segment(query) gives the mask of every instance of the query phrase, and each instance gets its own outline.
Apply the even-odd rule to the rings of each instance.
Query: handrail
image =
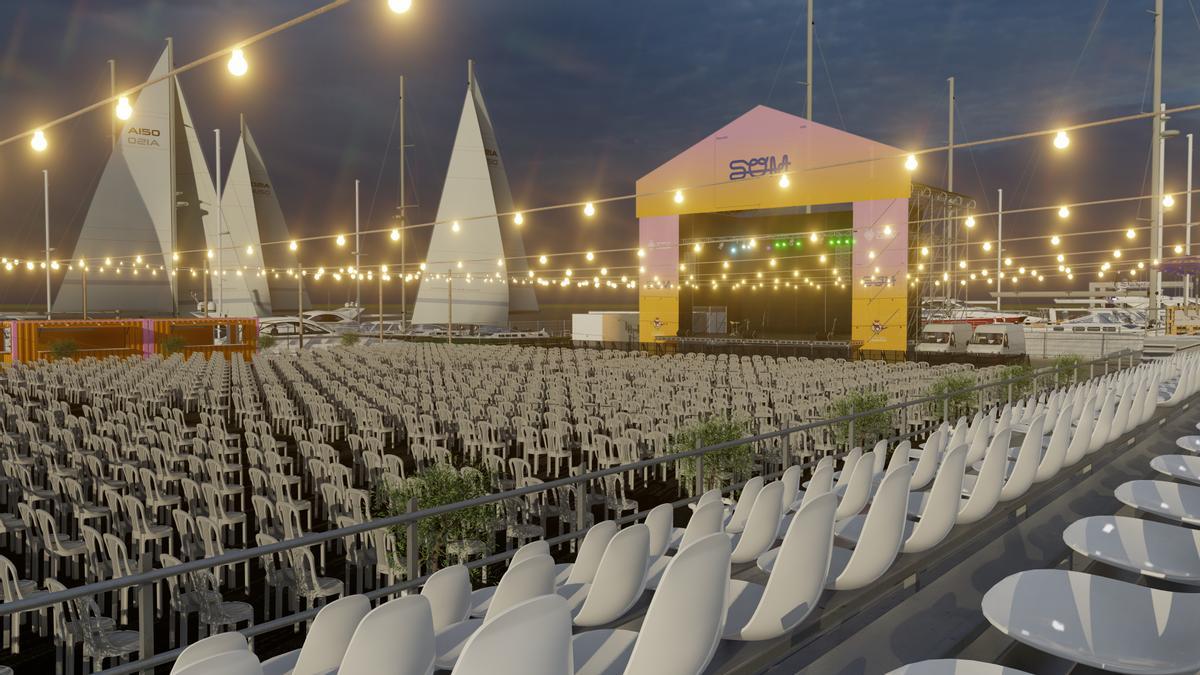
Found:
[[[1117,359],[1119,371],[1126,355],[1132,368],[1136,350],[1126,349],[1100,358],[1067,366],[1049,366],[1020,376],[900,402],[874,409],[808,423],[608,468],[481,496],[460,502],[432,507],[284,540],[275,543],[232,551],[212,557],[75,587],[0,604],[0,617],[57,605],[70,600],[148,584],[197,571],[216,568],[302,547],[308,547],[374,530],[412,524],[424,519],[467,508],[482,506],[614,475],[708,454],[717,451],[779,438],[872,416],[938,401],[947,402],[952,396],[1030,381],[1066,370],[1074,372],[1078,382],[1078,369]],[[241,630],[243,634],[254,635],[293,625],[316,614],[316,608],[302,613],[295,613]],[[172,650],[103,672],[113,674],[133,672],[169,661],[179,650]],[[368,596],[379,597],[416,587],[423,581],[422,577],[407,580],[391,587],[372,590]],[[477,567],[508,559],[515,551],[505,552],[468,563],[467,567]],[[546,541],[557,544],[579,538],[584,533],[578,530]],[[692,497],[676,501],[676,505],[686,504],[699,497],[698,493]],[[634,520],[643,514],[637,513],[618,520]],[[803,467],[815,466],[816,459],[799,465]]]

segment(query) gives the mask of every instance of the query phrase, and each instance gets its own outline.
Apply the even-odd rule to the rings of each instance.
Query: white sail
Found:
[[[531,287],[510,287],[509,274],[525,272],[524,250],[519,233],[511,222],[502,224],[496,214],[512,211],[512,201],[494,133],[473,74],[470,78],[437,215],[438,224],[434,228],[412,320],[414,324],[446,323],[484,325],[505,325],[511,311],[536,311],[537,305]],[[453,289],[447,278],[453,276]],[[504,259],[520,256],[518,261]]]
[[[281,242],[290,240],[290,234],[265,164],[250,131],[243,122],[242,131],[222,194],[222,217],[226,225],[226,254],[232,248],[237,257],[237,265],[245,265],[249,270],[266,269],[266,273],[260,276],[248,270],[243,277],[245,296],[259,316],[298,312],[297,284],[294,279],[280,271],[297,266],[294,258],[286,245],[277,243],[263,247],[262,242]],[[305,308],[309,306],[306,290],[303,301]],[[225,288],[228,314],[229,286]]]
[[[174,125],[168,123],[170,83],[165,80],[141,90],[134,104],[134,114],[122,126],[118,143],[102,174],[74,250],[73,258],[91,260],[87,274],[88,309],[92,312],[123,312],[131,314],[167,314],[173,310],[171,281],[167,272],[131,268],[134,256],[142,256],[144,262],[166,265],[172,246],[170,175],[170,144],[174,136]],[[67,273],[57,293],[53,308],[55,313],[79,313],[83,305],[83,272],[75,265]],[[169,69],[165,51],[152,71],[149,79],[161,78]],[[109,266],[100,264],[105,257],[114,259]]]

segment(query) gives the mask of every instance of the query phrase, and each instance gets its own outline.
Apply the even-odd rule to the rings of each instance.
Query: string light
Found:
[[[976,223],[976,222],[973,216],[969,215],[965,220],[964,224],[968,228],[974,228]]]
[[[1134,239],[1136,236],[1135,230],[1131,228],[1127,229],[1125,234],[1126,238],[1130,239]]]
[[[539,263],[543,265],[547,264],[548,260],[548,259],[546,255],[543,255],[539,256]]]
[[[904,166],[910,173],[916,170],[918,166],[918,162],[916,158],[915,154],[909,154],[905,161]]]
[[[1065,150],[1070,145],[1070,138],[1065,130],[1059,130],[1055,135],[1053,141],[1053,146],[1059,150]]]
[[[122,121],[129,120],[133,113],[133,109],[127,97],[121,95],[115,108],[115,116]]]
[[[459,221],[458,222],[457,220],[452,222],[451,228],[452,232],[457,233],[460,231],[461,227]]]
[[[684,201],[684,196],[682,190],[677,189],[674,193],[673,199],[676,204],[682,204]]]
[[[48,146],[48,142],[42,129],[36,129],[31,139],[31,146],[33,150],[40,153],[46,150]]]
[[[238,47],[232,50],[227,66],[230,73],[236,77],[243,77],[248,71],[248,63],[245,57],[243,50]]]
[[[1063,219],[1067,218],[1070,214],[1070,209],[1064,205],[1059,208],[1058,212],[1058,216]]]
[[[412,0],[388,0],[387,4],[389,9],[394,13],[401,14],[408,12],[412,6]]]
[[[1172,194],[1167,194],[1162,197],[1162,204],[1163,208],[1168,209],[1172,208],[1174,204],[1174,198]]]
[[[778,183],[779,187],[785,189],[790,186],[790,181],[786,173],[785,173],[780,176]]]
[[[595,216],[596,210],[592,202],[587,202],[584,207],[583,212],[585,216],[590,217]]]
[[[1053,246],[1058,246],[1061,242],[1061,238],[1057,235],[1053,235],[1055,236],[1052,236],[1050,241]]]
[[[585,256],[586,260],[590,262],[594,260],[594,253],[591,251],[587,251]]]
[[[513,217],[513,221],[515,225],[519,226],[523,224],[524,220],[523,216],[521,212],[516,212]]]
[[[298,250],[298,243],[294,240],[292,240],[289,244],[289,249],[294,252]]]
[[[346,243],[346,239],[344,235],[338,234],[336,238],[335,242],[338,247],[344,247]]]

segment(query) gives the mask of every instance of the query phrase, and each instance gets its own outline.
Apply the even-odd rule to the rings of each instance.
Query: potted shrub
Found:
[[[79,347],[78,343],[71,339],[61,339],[53,342],[49,345],[50,351],[54,359],[62,359],[74,357],[78,351]]]
[[[671,453],[677,453],[739,439],[749,435],[749,421],[745,419],[713,416],[685,427],[678,431],[671,448]],[[754,466],[754,453],[750,444],[741,444],[703,455],[703,488],[707,490],[749,478]],[[697,468],[696,458],[690,457],[679,460],[678,476],[689,492],[694,488]]]
[[[835,418],[877,410],[890,404],[887,395],[881,392],[855,391],[833,402],[830,411],[830,416]],[[865,445],[890,436],[893,430],[892,411],[881,411],[854,418],[854,440],[856,445]],[[848,443],[850,422],[848,420],[833,424],[835,436],[838,443]]]

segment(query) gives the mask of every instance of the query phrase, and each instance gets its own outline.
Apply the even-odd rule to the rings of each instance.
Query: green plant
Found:
[[[257,348],[260,350],[268,350],[275,346],[277,342],[277,340],[273,335],[259,334],[257,341]]]
[[[1034,384],[1033,375],[1034,370],[1030,365],[1024,364],[1011,365],[1004,368],[1001,373],[1001,381],[1008,380],[1018,380],[1011,383],[1011,390],[1013,398],[1023,397],[1032,392]]]
[[[351,347],[359,343],[360,339],[359,335],[352,333],[341,334],[340,341],[343,347]]]
[[[79,351],[79,345],[75,340],[69,339],[60,339],[49,344],[50,351],[55,359],[63,359],[72,357]]]
[[[461,471],[448,464],[438,464],[419,471],[397,488],[381,487],[371,494],[371,511],[373,516],[384,517],[407,513],[410,500],[415,499],[419,510],[464,501],[489,494],[487,478],[479,471],[468,466]],[[417,528],[417,546],[420,559],[429,571],[458,561],[449,555],[447,547],[451,542],[474,541],[481,543],[485,553],[490,552],[493,541],[493,524],[496,516],[495,505],[482,505],[457,510],[440,515],[421,519]],[[390,529],[396,543],[394,563],[407,558],[407,538],[405,525]]]
[[[692,424],[678,431],[671,448],[674,454],[744,438],[749,434],[749,421],[742,418],[731,418],[714,416]],[[753,468],[753,450],[749,444],[740,444],[703,455],[703,486],[705,490],[747,478]],[[694,488],[698,462],[694,456],[680,460],[678,470],[680,478],[689,490]]]
[[[1055,381],[1057,386],[1066,386],[1076,382],[1078,375],[1078,368],[1083,362],[1083,357],[1075,354],[1058,355],[1054,360],[1053,365],[1055,369]]]
[[[180,336],[170,336],[163,342],[163,349],[166,354],[174,354],[183,352],[186,347],[186,340]]]
[[[877,410],[888,405],[889,401],[885,393],[878,392],[855,391],[833,402],[829,411],[832,417],[840,417]],[[856,445],[872,442],[889,436],[893,429],[891,412],[881,411],[864,415],[854,419],[854,440]],[[845,443],[849,441],[850,420],[833,424],[835,436],[838,443]]]
[[[950,416],[969,413],[973,410],[975,401],[975,391],[965,391],[976,385],[976,376],[972,373],[959,373],[945,376],[935,381],[931,386],[926,395],[939,398],[929,403],[929,411],[936,416],[940,416],[944,410],[942,398],[946,399],[945,409]]]

